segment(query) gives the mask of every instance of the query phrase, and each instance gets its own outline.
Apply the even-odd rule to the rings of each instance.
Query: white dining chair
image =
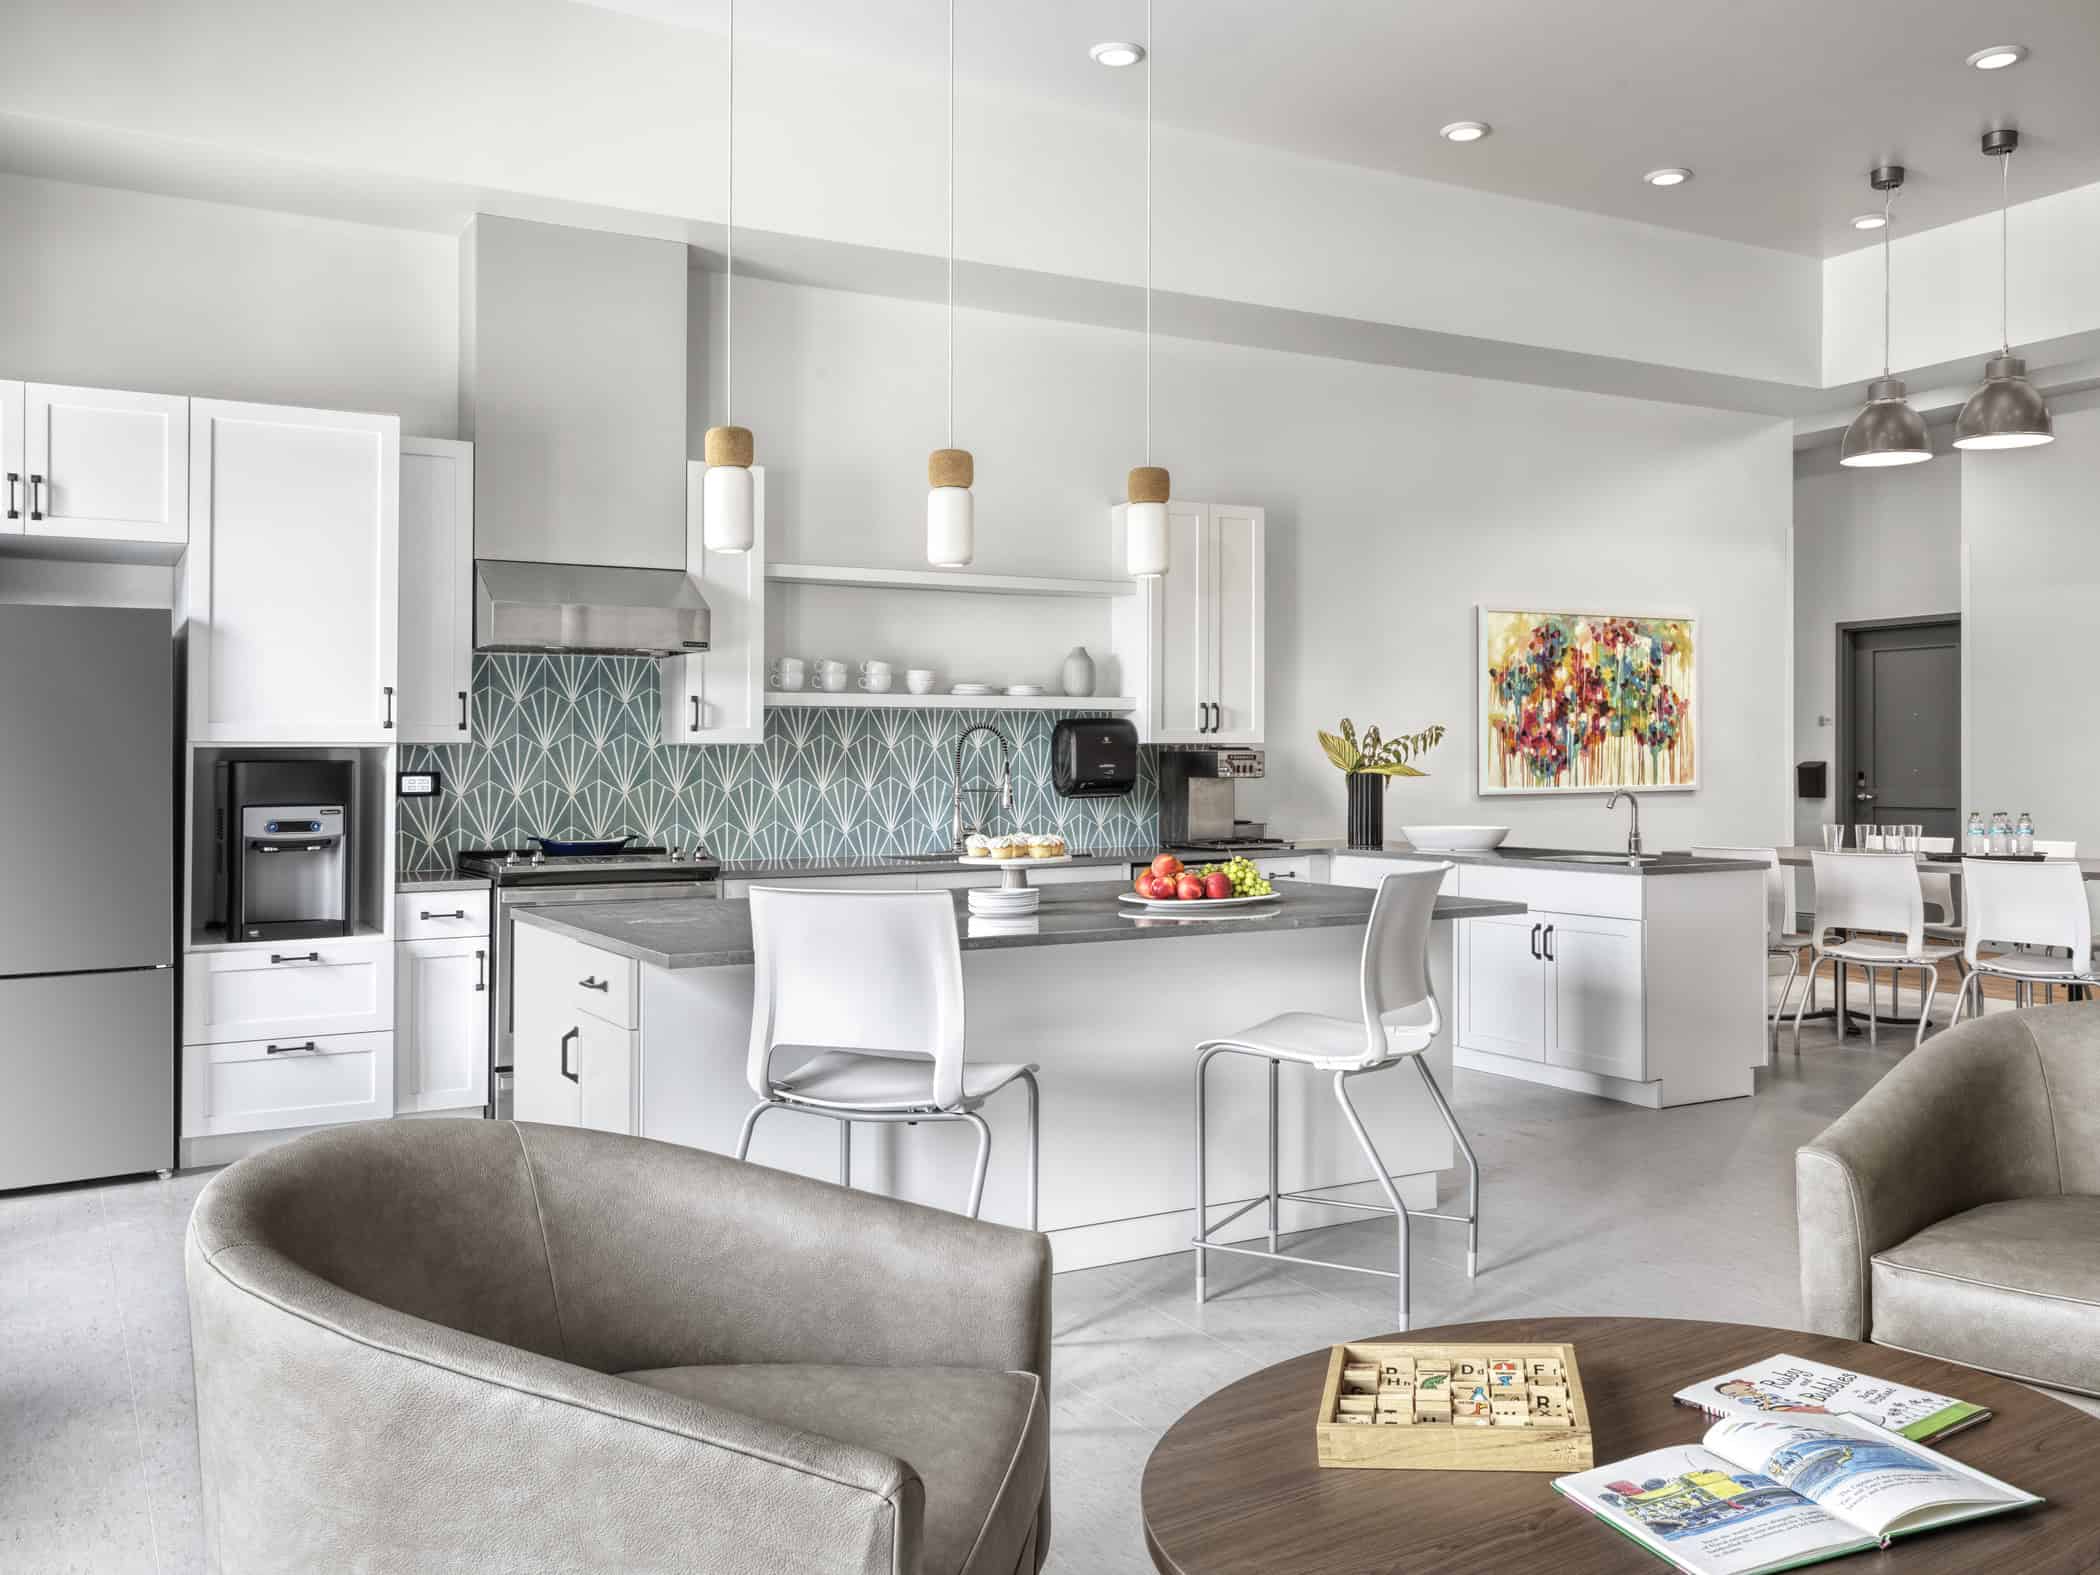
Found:
[[[1926,907],[1926,933],[1929,938],[1959,945],[1962,939],[1963,927],[1959,888],[1952,868],[1939,869],[1924,867],[1920,873],[1922,899]],[[1950,853],[1954,851],[1954,837],[1920,837],[1920,851],[1924,853]]]
[[[2034,843],[2034,851],[2049,859],[2076,859],[2078,843],[2074,840],[2055,840],[2037,839]]]
[[[1689,849],[1693,857],[1731,859],[1759,862],[1766,864],[1765,885],[1766,950],[1768,958],[1784,957],[1788,964],[1786,979],[1770,1017],[1767,1036],[1776,1052],[1778,1027],[1800,970],[1800,952],[1812,942],[1810,934],[1790,931],[1790,880],[1776,847],[1701,845]],[[1808,988],[1813,993],[1813,977]]]
[[[1898,993],[1903,972],[1915,968],[1923,973],[1923,992],[1915,1043],[1923,1044],[1937,987],[1939,961],[1959,955],[1960,947],[1925,939],[1922,888],[1916,859],[1907,853],[1811,852],[1816,892],[1809,979],[1825,961],[1859,966],[1868,973],[1870,1004],[1870,1041],[1878,1043],[1877,973],[1883,968],[1892,971]],[[1794,1042],[1797,1052],[1806,995],[1795,1013]],[[1893,940],[1864,935],[1860,931],[1898,936]],[[1831,941],[1832,930],[1845,931],[1844,939]],[[1838,999],[1840,1024],[1846,1003]]]
[[[1479,1166],[1464,1132],[1423,1057],[1440,1033],[1443,1020],[1427,972],[1430,928],[1440,883],[1452,865],[1440,863],[1396,871],[1383,877],[1374,900],[1360,959],[1361,1017],[1348,1019],[1307,1012],[1279,1014],[1238,1033],[1201,1043],[1196,1064],[1195,1258],[1197,1302],[1207,1300],[1206,1253],[1219,1251],[1375,1275],[1397,1280],[1398,1328],[1409,1328],[1410,1219],[1434,1218],[1468,1225],[1467,1276],[1473,1278],[1478,1266]],[[1463,1157],[1469,1175],[1465,1214],[1407,1209],[1348,1093],[1349,1079],[1387,1070],[1411,1062]],[[1280,1064],[1285,1060],[1331,1074],[1333,1094],[1388,1203],[1381,1205],[1330,1198],[1312,1192],[1279,1190],[1278,1084]],[[1229,1052],[1268,1062],[1268,1164],[1266,1192],[1214,1223],[1208,1222],[1205,1076],[1212,1060]],[[1283,1252],[1278,1245],[1280,1201],[1284,1199],[1391,1215],[1398,1226],[1397,1270],[1305,1258]],[[1267,1249],[1216,1242],[1216,1232],[1266,1202]]]
[[[2083,871],[2074,861],[2051,859],[2036,863],[2011,863],[1982,859],[1964,859],[1963,870],[1970,920],[1965,949],[1969,972],[1955,1006],[1954,1019],[1959,1020],[1973,992],[1976,1015],[1982,1016],[1982,978],[1993,977],[2012,980],[2016,1007],[2032,1006],[2035,985],[2093,986],[2100,983],[2093,954],[2093,924]],[[1987,957],[1980,950],[1986,943],[2001,947],[2062,948],[2067,957],[2007,950]]]
[[[966,1214],[978,1216],[986,1180],[992,1133],[978,1110],[993,1095],[1016,1081],[1027,1089],[1026,1204],[1029,1229],[1038,1224],[1039,1092],[1034,1064],[969,1062],[965,1053],[965,999],[953,902],[947,892],[805,890],[755,886],[749,892],[755,967],[747,1078],[760,1101],[745,1117],[735,1155],[745,1160],[759,1119],[770,1110],[792,1110],[832,1119],[839,1127],[839,1184],[851,1186],[851,1136],[854,1123],[963,1122],[976,1130],[978,1143]],[[776,1054],[800,1058],[785,1073],[772,1070]]]

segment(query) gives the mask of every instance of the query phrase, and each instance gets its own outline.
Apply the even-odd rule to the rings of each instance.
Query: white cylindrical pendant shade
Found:
[[[1125,517],[1126,555],[1125,572],[1134,579],[1164,576],[1169,566],[1169,542],[1166,504],[1157,502],[1142,502],[1128,504]]]
[[[703,477],[703,545],[706,551],[727,554],[745,553],[752,549],[754,541],[754,486],[750,469],[736,465],[715,465],[707,468]]]
[[[966,487],[938,486],[930,489],[928,494],[926,556],[930,565],[937,568],[961,568],[970,565],[974,555],[974,500],[972,491]]]

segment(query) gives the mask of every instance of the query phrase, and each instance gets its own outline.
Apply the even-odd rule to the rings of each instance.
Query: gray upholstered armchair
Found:
[[[190,1224],[187,1252],[208,1554],[215,1571],[475,1569],[1033,1575],[1047,1551],[1049,1266],[1047,1238],[670,1145],[602,1133],[503,1122],[414,1121],[347,1127],[309,1136],[237,1163],[203,1191]]]
[[[1983,1017],[1927,1041],[1797,1157],[1797,1205],[1803,1300],[1809,1328],[1828,1334],[1882,1343],[2061,1388],[2100,1395],[2100,1004],[2079,1004]]]

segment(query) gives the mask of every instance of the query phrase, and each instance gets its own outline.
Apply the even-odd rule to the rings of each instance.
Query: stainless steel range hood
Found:
[[[712,615],[694,577],[681,571],[487,559],[476,560],[475,650],[492,652],[533,651],[664,656],[708,649]]]

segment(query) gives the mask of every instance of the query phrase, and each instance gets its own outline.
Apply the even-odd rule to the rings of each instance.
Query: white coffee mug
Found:
[[[859,668],[861,674],[871,676],[887,676],[892,672],[891,664],[883,661],[870,659],[862,662]]]
[[[915,695],[923,695],[931,692],[935,685],[937,675],[933,670],[913,669],[906,672],[906,680],[909,691]]]
[[[885,671],[880,673],[864,674],[858,679],[858,685],[863,690],[875,693],[886,693],[891,689],[893,680],[891,674]]]
[[[824,659],[815,663],[814,682],[816,687],[827,692],[841,692],[847,687],[847,669],[842,661]]]
[[[776,660],[769,669],[768,678],[774,688],[789,691],[798,691],[803,688],[805,680],[805,663],[799,658],[784,657]]]

